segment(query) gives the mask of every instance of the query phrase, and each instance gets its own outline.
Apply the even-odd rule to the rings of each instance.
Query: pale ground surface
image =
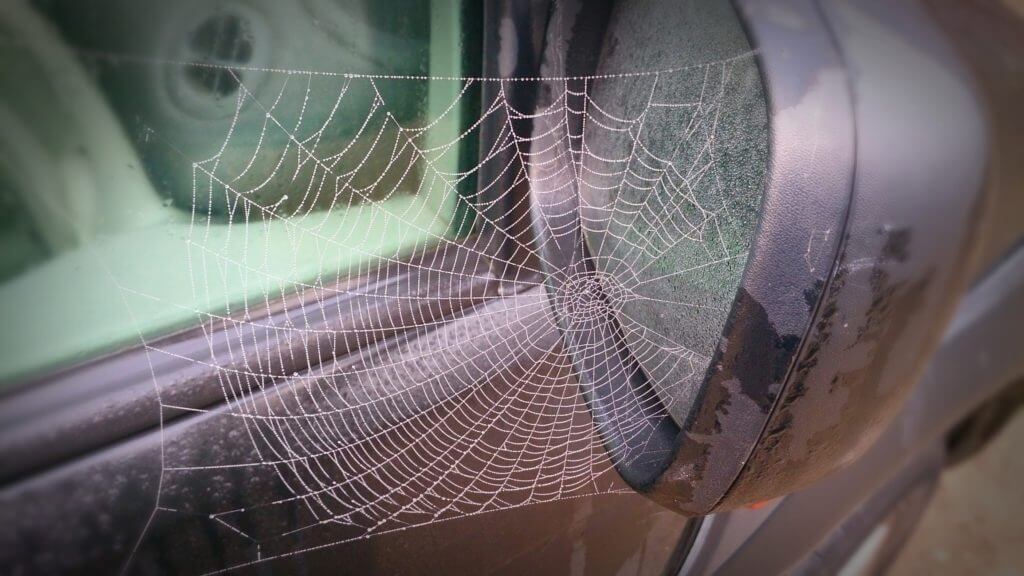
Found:
[[[974,574],[1001,576],[1024,575],[1024,412],[1020,412],[992,442],[971,459],[945,472],[929,509],[890,572],[890,576]]]

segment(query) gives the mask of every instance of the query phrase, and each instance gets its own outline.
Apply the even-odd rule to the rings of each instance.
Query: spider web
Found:
[[[239,336],[229,354],[235,362],[218,373],[226,406],[202,411],[223,437],[242,441],[247,451],[194,451],[165,440],[157,512],[206,518],[247,543],[235,567],[385,533],[488,512],[596,494],[626,492],[592,420],[585,390],[573,369],[595,344],[567,345],[557,322],[614,319],[654,390],[640,401],[677,416],[707,368],[711,351],[703,333],[687,339],[652,322],[652,309],[689,309],[706,332],[719,334],[726,310],[705,285],[742,269],[750,239],[728,219],[733,197],[720,176],[719,125],[733,67],[746,56],[670,70],[567,78],[519,79],[379,76],[288,70],[260,70],[283,79],[270,95],[240,81],[233,119],[217,153],[192,163],[188,265],[194,293],[207,301],[207,309],[195,310],[213,351],[217,331]],[[533,196],[570,190],[580,210],[569,226],[548,228],[537,239],[522,226],[512,231],[493,220],[494,208],[526,187]],[[174,488],[191,475],[216,485],[241,472],[277,487],[251,486],[244,504],[201,498]],[[559,273],[542,244],[576,236],[592,272],[566,271],[556,290],[547,291],[544,281]],[[388,96],[407,89],[449,94],[451,98],[410,121]],[[539,109],[518,111],[507,96],[515,82],[541,82],[556,87]],[[259,264],[272,232],[291,243],[293,274]],[[222,301],[227,281],[266,279],[274,287],[240,302]],[[459,165],[459,151],[488,125],[500,127],[472,166]],[[477,87],[498,84],[471,123],[456,118]],[[521,257],[512,268],[495,261],[495,244],[513,244]],[[622,433],[641,438],[652,431],[651,424],[621,419]],[[297,348],[310,369],[281,378],[280,367],[294,364]],[[178,406],[166,389],[160,395],[164,411],[197,410]],[[339,253],[356,254],[352,265],[339,269],[331,264]],[[668,278],[696,288],[668,293],[661,288]],[[283,307],[288,314],[284,325],[265,321]],[[666,253],[688,256],[667,269]],[[496,279],[498,270],[515,270],[511,278]],[[378,242],[383,233],[397,236],[392,244]],[[606,336],[611,328],[602,324],[593,333]],[[469,223],[479,232],[462,236]]]

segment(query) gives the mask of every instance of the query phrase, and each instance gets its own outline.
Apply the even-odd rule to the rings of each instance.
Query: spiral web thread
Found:
[[[609,305],[643,365],[682,365],[687,387],[701,377],[709,358],[632,319],[621,304],[644,299],[637,272],[659,255],[688,243],[704,251],[703,268],[746,257],[723,242],[720,217],[728,203],[707,204],[703,188],[716,188],[716,128],[734,59],[672,70],[544,80],[561,88],[541,110],[515,110],[504,95],[515,79],[397,77],[263,69],[262,73],[286,76],[278,93],[258,96],[243,83],[237,94],[235,118],[216,155],[193,162],[192,221],[187,239],[193,290],[213,308],[230,304],[228,315],[194,309],[213,350],[218,332],[235,335],[231,367],[218,371],[226,405],[206,410],[178,406],[171,391],[160,390],[162,411],[200,411],[213,446],[223,442],[229,450],[188,450],[166,429],[157,513],[208,518],[247,552],[234,562],[245,565],[398,530],[494,511],[595,494],[626,492],[596,432],[570,356],[556,329],[549,297],[562,300],[556,308],[578,319],[605,317]],[[518,232],[509,238],[529,257],[516,280],[516,296],[495,296],[493,243],[480,239],[497,232],[488,207],[524,185],[541,194],[537,179],[559,174],[576,190],[588,187],[616,194],[612,209],[591,206],[575,224],[616,245],[616,259],[596,266],[601,274],[568,276],[553,295],[544,290],[545,253]],[[326,265],[301,279],[277,272],[268,290],[239,302],[217,302],[226,289],[216,279],[273,275],[260,261],[270,227],[286,229],[296,269],[343,252],[356,255],[355,263],[339,271]],[[411,82],[445,85],[454,98],[428,118],[405,123],[394,115],[384,94]],[[669,156],[652,153],[644,123],[653,114],[676,116],[683,129]],[[479,116],[453,132],[450,121],[476,84],[499,82],[494,100],[482,103]],[[501,129],[492,142],[482,142],[479,164],[457,169],[459,149],[496,118]],[[242,482],[245,501],[190,495],[179,487],[191,481],[202,486]],[[596,99],[595,85],[624,82],[642,96],[640,107]],[[476,211],[457,210],[459,193],[496,159],[508,159],[494,174],[514,173],[514,178],[480,183],[466,200]],[[665,100],[657,86],[668,79],[691,86],[696,99]],[[341,212],[380,226],[344,228],[328,216]],[[397,246],[370,244],[366,235],[402,230]],[[466,239],[450,233],[474,217],[484,234]],[[310,120],[309,102],[333,97],[328,114]],[[341,141],[329,137],[338,124],[360,127],[354,137]],[[591,146],[605,134],[625,143],[616,150]],[[232,246],[244,245],[244,260],[211,227],[227,227]],[[468,312],[468,319],[453,322],[430,310]],[[289,320],[272,325],[265,318],[284,309]],[[670,398],[667,382],[651,382],[661,398]],[[290,190],[267,201],[261,191],[272,188]],[[357,92],[373,96],[353,105],[346,97]],[[549,229],[554,240],[581,230]],[[281,376],[282,365],[313,367]],[[625,227],[650,231],[642,234],[618,234]],[[439,264],[457,254],[455,269]],[[694,271],[683,268],[666,274],[685,276]],[[642,422],[630,434],[648,433]],[[538,150],[541,141],[559,151]]]

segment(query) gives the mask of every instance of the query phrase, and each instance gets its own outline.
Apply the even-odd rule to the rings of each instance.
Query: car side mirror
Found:
[[[901,406],[938,338],[964,283],[982,198],[987,133],[969,79],[942,35],[919,6],[866,3],[739,0],[734,7],[708,2],[677,10],[663,2],[621,3],[605,12],[558,2],[549,20],[530,149],[533,231],[554,313],[597,428],[621,475],[633,488],[684,514],[704,514],[770,499],[798,489],[852,461],[868,447]],[[569,114],[548,119],[544,112],[563,97]],[[706,42],[691,40],[695,21],[712,39]],[[753,219],[725,213],[753,205]],[[666,277],[685,279],[666,288]],[[726,220],[735,231],[718,230]]]

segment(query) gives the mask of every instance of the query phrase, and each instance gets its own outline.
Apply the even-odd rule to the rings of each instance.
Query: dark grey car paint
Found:
[[[1009,384],[1024,378],[1024,360],[1020,343],[1024,341],[1024,326],[1019,319],[1024,317],[1024,244],[1018,243],[1014,251],[984,276],[961,301],[936,353],[899,414],[866,453],[850,465],[812,486],[785,497],[775,504],[767,518],[758,518],[749,538],[720,555],[727,559],[701,573],[746,574],[751,572],[771,574],[784,572],[813,552],[828,534],[845,523],[872,495],[889,489],[891,483],[920,457],[934,448],[956,424]],[[741,522],[750,511],[739,510],[722,515],[735,515]],[[710,547],[700,555],[714,555],[714,547]]]

